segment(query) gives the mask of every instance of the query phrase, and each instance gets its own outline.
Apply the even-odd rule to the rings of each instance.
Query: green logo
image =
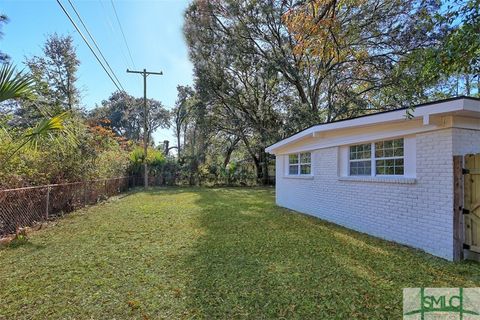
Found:
[[[458,319],[463,320],[476,319],[480,319],[480,288],[405,288],[403,292],[403,299],[404,307],[403,314],[405,319],[413,320],[414,319],[424,320],[433,319]]]

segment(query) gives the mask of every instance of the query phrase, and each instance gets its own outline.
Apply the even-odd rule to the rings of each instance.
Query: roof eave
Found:
[[[389,123],[406,119],[406,108],[367,115],[355,118],[342,120],[337,122],[315,125],[277,142],[266,148],[265,151],[269,153],[275,154],[275,150],[282,148],[289,144],[313,135],[317,132],[323,132],[356,127],[362,127],[374,125],[381,123]],[[418,106],[415,106],[412,112],[412,119],[424,118],[424,121],[428,121],[429,116],[466,110],[480,113],[480,100],[463,97],[458,98],[445,100]]]

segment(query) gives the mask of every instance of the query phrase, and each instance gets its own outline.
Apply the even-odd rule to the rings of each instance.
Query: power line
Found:
[[[119,46],[119,50],[121,53],[122,58],[124,63],[125,63],[125,68],[128,68],[129,63],[125,53],[125,50],[121,43],[121,39],[119,37],[118,32],[114,29],[113,24],[110,18],[110,16],[102,0],[99,0],[100,5],[101,4],[103,12],[106,18],[106,20],[104,20],[104,22],[111,32],[117,46],[118,45]]]
[[[114,2],[115,1],[111,0],[111,2],[115,15],[117,21],[121,31],[123,38],[124,41],[128,51],[132,64],[134,67],[135,69],[135,64],[132,57],[131,52],[126,39],[121,23],[119,18],[115,7]]]
[[[112,77],[105,67],[102,62],[99,58],[96,53],[91,46],[88,41],[75,23],[70,15],[60,1],[61,0],[57,0],[57,2],[60,6],[70,21],[82,38],[99,63],[107,74],[110,79],[120,92],[122,90]]]
[[[96,41],[93,36],[88,29],[83,21],[83,20],[78,12],[75,7],[71,0],[68,0],[69,3],[82,25],[86,31],[88,35],[94,44],[94,45],[100,54],[109,69],[118,83],[124,92],[125,90],[122,85],[118,78],[105,57],[99,47]]]

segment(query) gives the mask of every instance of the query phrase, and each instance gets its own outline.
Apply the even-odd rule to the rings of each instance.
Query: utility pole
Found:
[[[144,158],[144,188],[147,189],[148,187],[148,169],[147,160],[148,140],[148,119],[147,96],[147,75],[163,75],[163,72],[149,72],[145,69],[142,71],[134,71],[127,69],[127,73],[135,73],[143,75],[144,85],[144,131],[143,136]]]

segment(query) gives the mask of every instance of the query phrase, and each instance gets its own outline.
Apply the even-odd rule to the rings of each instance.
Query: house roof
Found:
[[[480,98],[461,96],[457,97],[435,101],[397,109],[368,114],[352,118],[339,120],[327,123],[313,125],[288,137],[281,140],[267,147],[266,151],[272,153],[277,149],[287,146],[288,144],[296,142],[306,137],[311,137],[318,133],[348,128],[363,127],[405,120],[407,116],[406,109],[412,109],[412,118],[416,118],[423,117],[424,124],[428,124],[430,116],[446,114],[454,112],[460,115],[480,118]]]

